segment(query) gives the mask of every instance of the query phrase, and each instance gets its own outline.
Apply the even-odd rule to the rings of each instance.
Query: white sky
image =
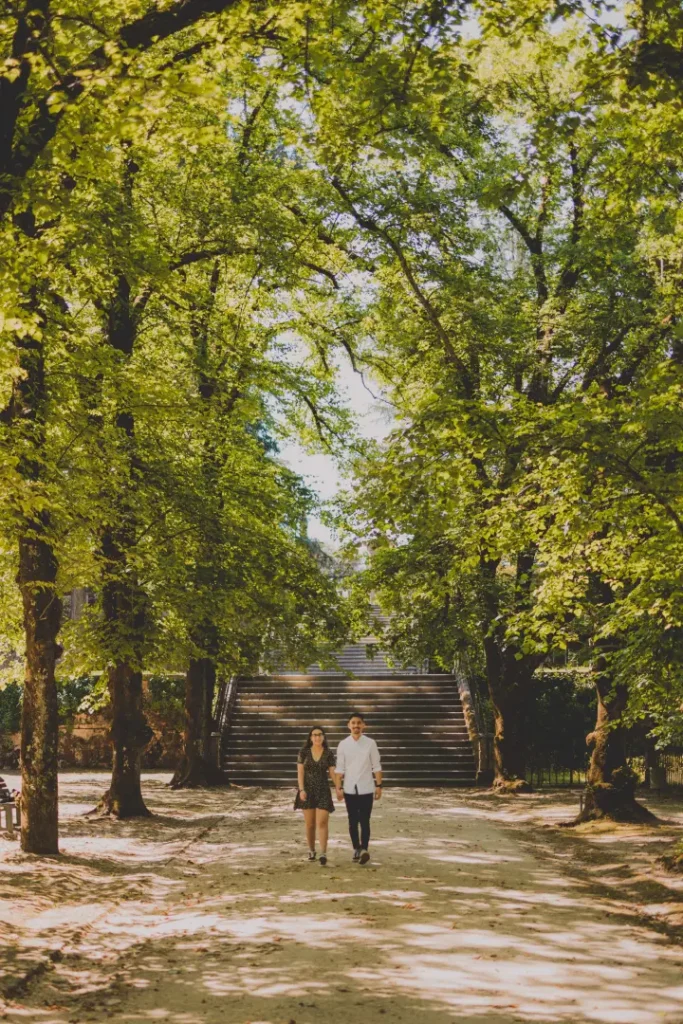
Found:
[[[364,386],[360,374],[354,372],[347,357],[344,358],[337,375],[339,391],[348,406],[356,416],[359,432],[363,437],[380,439],[387,435],[393,426],[393,420],[391,406],[379,398],[379,389],[364,375],[370,391]],[[324,502],[333,499],[345,483],[340,467],[333,457],[324,453],[309,454],[297,443],[293,441],[282,445],[280,455],[283,462],[300,475]],[[335,547],[335,535],[315,516],[309,519],[309,535],[329,546]]]

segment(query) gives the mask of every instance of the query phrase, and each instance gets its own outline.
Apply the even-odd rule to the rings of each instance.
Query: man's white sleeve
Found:
[[[337,748],[336,765],[335,771],[339,775],[345,774],[346,769],[345,762],[345,758],[344,754],[343,743],[340,743]]]
[[[382,770],[380,757],[378,748],[376,743],[373,739],[372,743],[371,754],[371,765],[373,773],[381,772]]]

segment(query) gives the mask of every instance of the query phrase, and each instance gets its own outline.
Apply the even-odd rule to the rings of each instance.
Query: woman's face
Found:
[[[322,747],[324,738],[324,733],[320,730],[317,729],[312,731],[311,736],[312,746],[316,748]]]

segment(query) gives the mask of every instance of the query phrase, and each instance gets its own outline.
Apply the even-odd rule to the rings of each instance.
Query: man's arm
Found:
[[[375,781],[375,799],[380,800],[382,793],[382,788],[383,774],[379,752],[376,742],[374,740],[371,752],[371,766]]]
[[[335,782],[337,797],[339,800],[343,799],[343,779],[345,772],[345,760],[344,751],[341,744],[337,748],[336,766],[335,769]]]

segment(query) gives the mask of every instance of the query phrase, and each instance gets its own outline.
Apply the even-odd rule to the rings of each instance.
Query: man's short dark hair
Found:
[[[355,711],[349,716],[348,722],[349,722],[354,718],[358,718],[362,721],[365,722],[364,716],[359,712]]]

